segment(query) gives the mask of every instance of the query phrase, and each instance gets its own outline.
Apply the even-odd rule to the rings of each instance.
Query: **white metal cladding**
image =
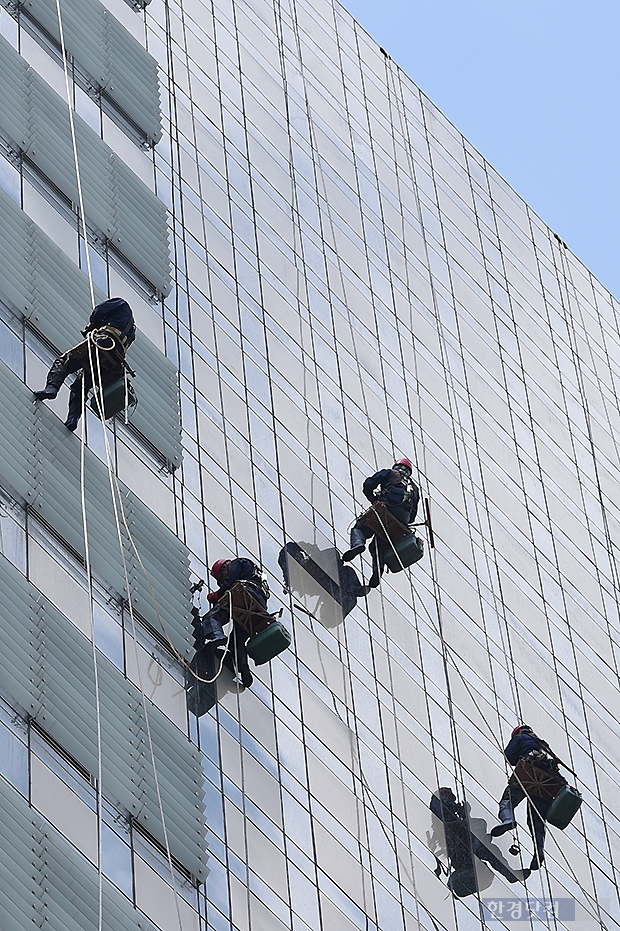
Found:
[[[0,478],[30,505],[34,513],[48,523],[59,536],[83,558],[84,547],[80,501],[80,439],[68,432],[58,417],[43,404],[34,404],[31,391],[4,363],[0,363]],[[128,524],[155,593],[156,611],[149,586],[121,522],[132,600],[138,612],[185,659],[193,653],[192,625],[190,621],[189,550],[124,484],[119,483]],[[94,571],[113,591],[126,597],[124,573],[106,465],[87,448],[85,454],[85,492],[92,566]]]
[[[91,773],[97,774],[98,762],[94,673],[91,642],[4,557],[0,554],[0,583],[4,601],[0,614],[0,686],[69,753]],[[141,694],[104,655],[98,652],[102,745],[103,795],[119,801],[162,845],[165,839],[160,816]],[[172,853],[195,877],[207,878],[203,778],[199,750],[148,698],[147,707],[166,826]]]
[[[0,190],[0,262],[0,293],[12,307],[25,316],[33,328],[37,330],[60,352],[77,343],[92,308],[87,277],[62,251],[14,202],[6,193]],[[181,463],[181,437],[178,374],[176,366],[139,330],[129,353],[128,362],[137,373],[136,388],[139,400],[138,407],[132,416],[132,423],[151,445],[161,452],[174,468]],[[96,301],[104,301],[107,295],[95,288]]]
[[[114,16],[97,0],[62,0],[61,8],[66,49],[105,92],[153,142],[158,142],[162,135],[158,70],[157,62]],[[55,3],[44,0],[23,0],[22,8],[60,44],[60,34]]]
[[[47,927],[54,931],[98,931],[98,871],[67,840],[28,805],[27,801],[4,780],[0,780],[0,907],[2,931],[21,931],[28,927]],[[104,877],[103,882],[103,928],[107,931],[157,931],[156,927],[141,913],[137,913],[127,898]]]
[[[75,114],[75,126],[86,217],[106,238],[161,294],[167,295],[171,288],[167,208],[81,118]],[[4,39],[0,37],[0,128],[43,174],[75,205],[78,200],[68,106]]]

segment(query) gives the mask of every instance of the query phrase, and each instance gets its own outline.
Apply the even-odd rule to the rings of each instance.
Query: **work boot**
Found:
[[[253,676],[250,670],[249,665],[246,664],[239,667],[238,674],[244,687],[249,689],[253,683]]]
[[[368,585],[370,589],[378,587],[380,583],[380,577],[379,573],[375,570],[369,580]]]
[[[492,828],[490,832],[491,836],[496,837],[502,836],[505,833],[516,828],[518,824],[513,820],[509,820],[511,821],[506,821]]]
[[[55,399],[58,393],[58,389],[52,385],[47,385],[43,390],[33,391],[34,399],[38,401],[49,399]]]
[[[534,871],[539,869],[544,861],[544,855],[539,856],[535,854],[530,864],[530,871]]]
[[[45,389],[33,392],[35,400],[39,400],[54,399],[57,395],[66,378],[69,373],[67,358],[67,353],[55,360],[50,369],[47,376]]]
[[[352,560],[357,556],[361,554],[366,548],[364,543],[353,547],[347,551],[343,554],[342,559],[343,563],[348,562]]]

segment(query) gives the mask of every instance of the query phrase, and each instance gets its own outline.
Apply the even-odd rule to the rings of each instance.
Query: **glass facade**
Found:
[[[86,253],[71,175],[62,58],[48,3],[1,1],[1,81],[15,89],[17,104],[0,103],[0,192],[13,234],[0,233],[0,407],[0,577],[6,597],[0,632],[1,931],[23,931],[27,916],[51,929],[150,928],[172,931],[394,931],[529,927],[583,931],[620,928],[619,678],[618,469],[620,367],[619,304],[336,1],[326,0],[153,0],[149,3],[91,0],[93,36],[80,34],[80,5],[62,0],[94,285],[101,296],[123,294],[134,310],[150,374],[135,378],[142,420],[108,423],[109,462],[100,422],[87,414],[85,494],[93,521],[93,573],[90,587],[82,533],[79,438],[64,431],[67,391],[45,406],[30,402],[56,352],[69,348],[68,322],[89,316]],[[190,588],[217,558],[244,555],[262,566],[293,646],[254,672],[254,685],[244,690],[224,668],[209,710],[199,718],[187,710],[185,667],[191,653]],[[502,752],[514,727],[525,720],[575,773],[584,804],[565,831],[549,827],[544,867],[520,881],[533,856],[522,804],[517,836],[489,837],[509,772]],[[364,509],[363,480],[405,455],[422,496],[418,514],[425,556],[407,570],[384,575],[379,588],[346,598],[372,571],[365,553],[345,579],[337,556],[349,547],[349,526]],[[469,808],[472,856],[480,843],[494,858],[476,856],[477,890],[459,897],[448,888],[450,834],[428,807],[439,787],[449,787]],[[135,531],[136,549],[113,516],[108,463]],[[32,315],[54,285],[59,318],[57,338]],[[38,150],[56,111],[59,146]],[[138,554],[152,575],[157,605],[151,605]],[[106,62],[85,60],[106,39]],[[167,216],[171,268],[162,258]],[[71,312],[61,319],[61,293],[70,294]],[[159,70],[161,121],[152,80]],[[131,563],[125,577],[116,544]],[[194,602],[207,611],[206,589]]]

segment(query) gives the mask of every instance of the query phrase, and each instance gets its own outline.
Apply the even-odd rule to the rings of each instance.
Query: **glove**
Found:
[[[218,601],[219,597],[219,591],[213,591],[215,592],[210,592],[207,597],[207,600],[212,604]]]

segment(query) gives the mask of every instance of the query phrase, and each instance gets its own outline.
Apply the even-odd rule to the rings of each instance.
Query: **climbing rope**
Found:
[[[338,248],[335,231],[335,225],[331,210],[326,183],[316,140],[316,134],[308,95],[296,18],[291,10],[291,16],[295,36],[297,55],[304,91],[304,100],[317,181],[317,192],[321,192],[324,201],[339,275],[345,309],[350,332],[352,346],[366,415],[376,469],[378,464],[378,457],[360,363],[355,334],[347,299],[347,287]],[[331,692],[335,712],[347,728],[352,742],[352,752],[357,762],[362,789],[399,864],[410,880],[418,909],[423,908],[428,914],[435,928],[438,928],[429,909],[420,902],[413,870],[413,861],[411,849],[409,851],[411,875],[404,863],[393,839],[389,834],[375,806],[371,790],[363,770],[359,748],[353,745],[359,738],[351,728],[340,712],[333,693]],[[336,636],[341,656],[346,648],[340,639],[340,631],[337,629]],[[321,654],[321,645],[319,639],[319,656],[327,685],[327,678]],[[283,75],[286,74],[283,51],[281,55]],[[305,610],[312,620],[314,616],[310,611]],[[344,663],[342,663],[343,677],[345,676]],[[346,695],[347,691],[345,678],[344,685]],[[364,886],[363,893],[365,899],[366,891]]]
[[[405,151],[407,156],[417,212],[427,261],[427,267],[431,268],[426,235],[419,198],[415,181],[416,173],[409,130],[400,107],[404,108],[404,93],[401,86],[401,95],[397,94],[395,90],[396,83],[388,57],[386,55],[386,82],[388,86],[388,94],[393,89],[389,86],[391,76],[395,98],[397,103],[396,108],[399,116],[403,138],[406,142]],[[475,485],[464,429],[459,412],[458,399],[452,371],[448,364],[448,353],[445,345],[446,339],[444,334],[434,286],[431,276],[430,281],[434,312],[444,359],[444,367],[449,376],[449,383],[455,399],[454,406],[449,399],[450,407],[456,409],[456,419],[453,412],[453,420],[458,423],[461,434],[461,442],[464,453],[467,469],[473,489]],[[490,589],[495,605],[495,612],[498,618],[502,616],[508,640],[508,647],[504,640],[504,629],[500,623],[499,631],[503,653],[506,661],[506,667],[509,674],[509,680],[516,714],[520,717],[520,705],[510,642],[509,626],[505,613],[505,606],[503,600],[497,593],[494,585],[490,584]],[[478,502],[474,494],[474,502],[482,543],[482,549],[487,568],[487,573],[490,583],[493,577],[492,565],[487,548],[485,535],[483,531]],[[441,590],[437,581],[437,552],[431,554],[432,575],[439,622],[441,618]],[[418,391],[418,401],[420,425],[422,430],[422,413],[421,392]],[[409,288],[409,276],[408,263],[405,256],[405,265],[407,277],[407,283]],[[404,214],[401,210],[403,230],[403,241],[405,242]],[[497,687],[494,691],[498,715],[499,715]],[[422,445],[426,471],[426,444]],[[417,354],[414,354],[414,362],[417,378]],[[479,594],[482,599],[482,593],[479,582]],[[412,334],[415,330],[411,319]],[[491,668],[491,675],[494,681],[493,672]],[[423,606],[426,610],[426,606],[422,600]],[[488,643],[488,632],[486,635]],[[480,710],[476,702],[476,707]]]
[[[95,307],[95,300],[94,285],[91,264],[82,185],[78,154],[76,133],[69,74],[67,54],[64,37],[64,31],[60,0],[56,0],[56,5],[64,73],[72,143],[77,185],[79,212],[84,240],[91,301],[91,306]]]
[[[90,560],[85,493],[86,399],[85,379],[82,375],[82,414],[80,476],[86,570],[88,580],[90,629],[93,658],[98,753],[97,804],[98,843],[98,929],[102,931],[103,923],[102,817],[102,754],[100,697],[98,666],[94,631],[92,570]],[[182,931],[181,917],[165,818],[163,808],[148,714],[137,647],[137,635],[130,592],[130,588],[114,490],[110,451],[103,410],[103,384],[101,374],[99,352],[93,345],[93,335],[89,331],[87,338],[90,371],[94,376],[96,359],[99,395],[97,401],[100,411],[106,448],[106,456],[119,543],[122,559],[133,631],[137,671],[158,802],[175,899],[179,930]],[[61,46],[78,194],[79,213],[84,237],[87,269],[92,307],[96,305],[86,222],[83,193],[69,75],[60,0],[56,0],[56,4]],[[127,523],[123,514],[124,523],[128,531]],[[121,506],[120,490],[117,486]]]
[[[97,780],[96,791],[97,813],[98,918],[98,928],[102,931],[103,919],[103,879],[102,856],[102,787],[103,777],[102,754],[102,740],[99,675],[94,625],[94,612],[93,601],[94,597],[92,569],[91,565],[85,490],[86,405],[85,377],[82,377],[81,403],[82,407],[82,417],[80,451],[80,486],[82,519],[85,553],[85,564],[88,587],[89,609],[89,629],[92,651],[96,720],[97,746]]]
[[[456,652],[443,637],[439,626],[437,626],[424,601],[420,599],[421,604],[436,634],[441,637],[446,649],[446,653],[476,708],[478,713],[485,724],[493,741],[503,755],[502,743],[497,737],[494,729],[486,717],[460,668],[459,657]],[[602,929],[608,928],[600,917],[600,910],[605,911],[606,915],[613,920],[611,913],[602,907],[596,898],[586,889],[582,886],[571,865],[555,837],[551,834],[558,849],[573,879],[586,898],[591,900],[599,913],[599,916],[592,914],[600,923]],[[379,513],[375,511],[386,538],[392,547],[395,556],[401,566],[401,570],[406,570],[398,552],[382,521]],[[519,777],[518,772],[513,772],[533,811],[536,812],[532,797]],[[413,596],[414,591],[413,582],[411,578],[411,571],[409,570],[410,585]],[[553,917],[556,927],[558,920],[554,913]]]
[[[97,778],[96,793],[97,815],[97,860],[98,882],[98,931],[103,931],[103,877],[102,854],[102,828],[103,824],[102,797],[103,768],[102,759],[102,738],[99,673],[95,640],[93,604],[94,596],[85,492],[86,400],[85,380],[82,376],[81,396],[82,418],[80,453],[80,479],[82,520],[85,554],[85,565],[88,587],[89,609],[89,630],[92,648],[97,746]],[[60,0],[56,0],[56,7],[65,83],[78,196],[79,216],[84,240],[91,305],[95,307],[95,296],[79,160],[67,54],[65,45],[63,21]]]
[[[138,650],[137,630],[132,601],[130,585],[119,516],[119,507],[125,529],[131,541],[140,565],[143,564],[129,530],[117,477],[112,467],[112,459],[106,423],[102,407],[103,387],[99,352],[93,346],[92,333],[88,333],[89,364],[92,373],[97,375],[97,387],[101,401],[101,417],[106,453],[106,461],[118,541],[127,595],[127,602],[131,621],[134,652],[138,682],[152,767],[158,807],[161,820],[167,858],[173,891],[179,931],[183,931],[179,901],[179,893],[177,888],[165,817],[155,756],[146,697],[143,684],[141,665]]]

